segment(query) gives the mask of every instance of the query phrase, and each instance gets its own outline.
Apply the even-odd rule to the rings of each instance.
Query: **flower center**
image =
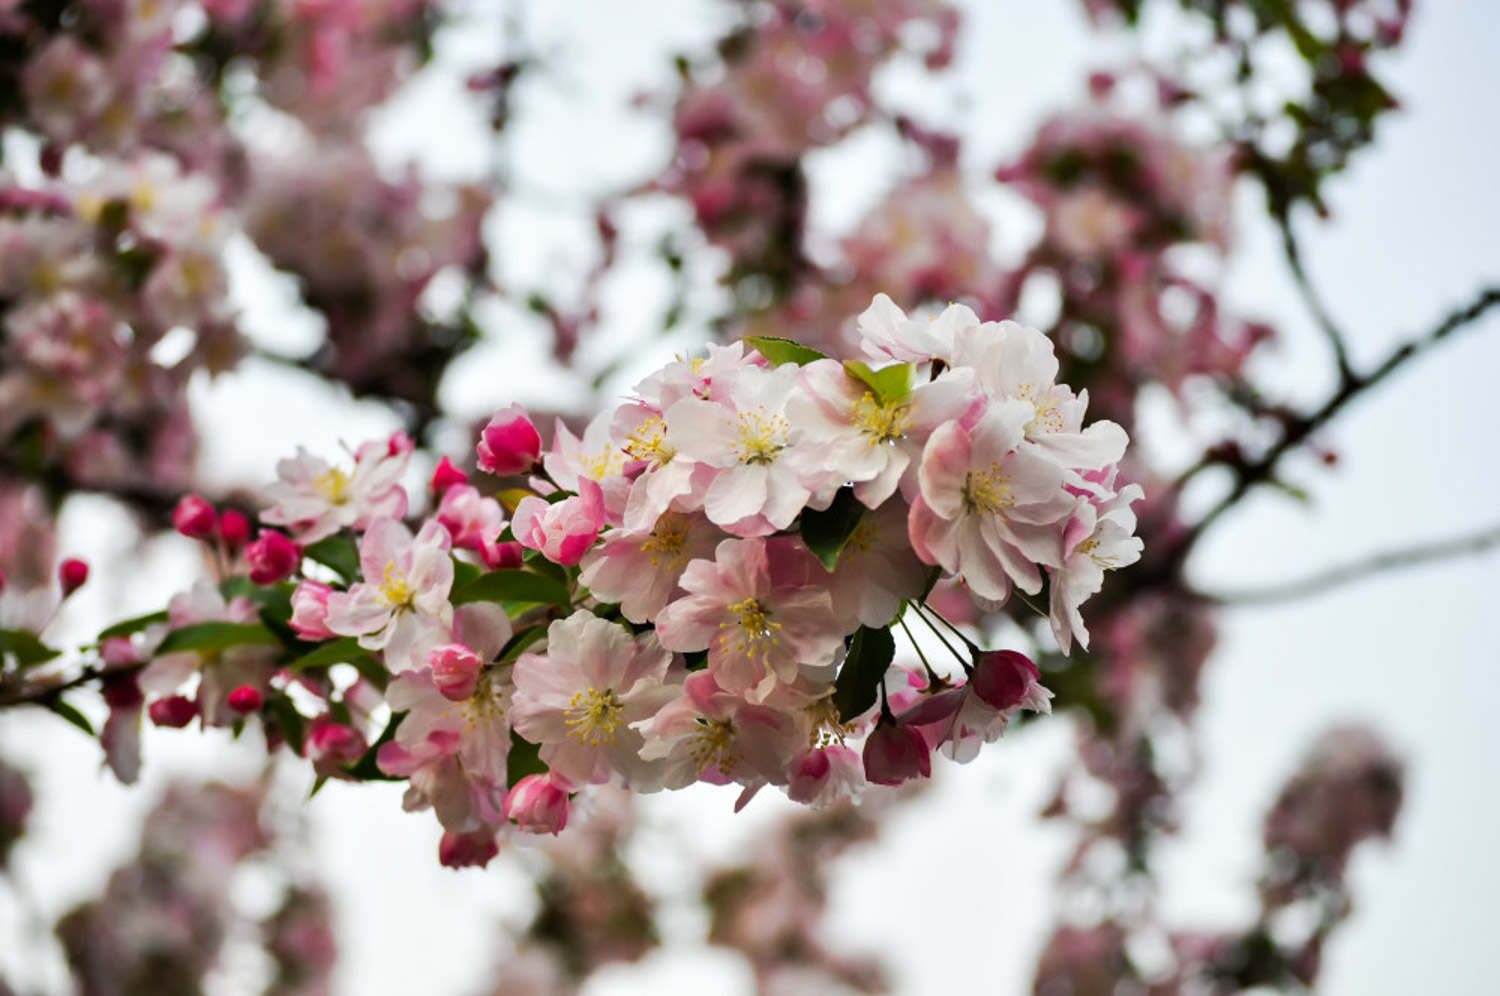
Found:
[[[658,466],[665,465],[675,456],[675,450],[665,443],[666,426],[661,415],[652,415],[644,421],[628,434],[624,447],[625,452],[634,459],[650,462]]]
[[[728,720],[713,720],[700,717],[697,721],[699,728],[689,741],[688,752],[690,758],[700,772],[711,765],[717,767],[720,773],[728,777],[742,759],[735,745],[735,730],[732,722]]]
[[[474,694],[460,705],[467,728],[472,731],[483,725],[489,725],[502,720],[505,714],[505,688],[498,679],[495,670],[487,668],[479,674]]]
[[[971,514],[993,514],[1010,507],[1016,502],[1008,481],[1009,477],[1001,469],[998,462],[983,470],[972,470],[966,474],[961,493],[964,507]]]
[[[398,565],[393,561],[386,565],[382,581],[377,588],[379,596],[387,605],[397,609],[410,605],[413,600],[415,593]]]
[[[778,633],[783,626],[772,619],[764,607],[752,597],[727,606],[728,611],[737,617],[739,644],[739,650],[748,656],[765,656],[780,643]],[[726,634],[721,637],[721,645],[728,648],[731,635]],[[730,623],[720,623],[722,629],[729,629]]]
[[[845,745],[847,737],[853,734],[855,730],[854,723],[841,723],[838,709],[831,697],[825,697],[807,705],[805,709],[811,719],[811,728],[808,745],[812,748],[825,748],[836,745]]]
[[[1035,410],[1034,416],[1026,425],[1024,431],[1029,436],[1061,432],[1064,427],[1064,420],[1060,405],[1054,393],[1055,389],[1050,388],[1044,393],[1040,393],[1033,384],[1022,384],[1017,390],[1019,397],[1031,403]]]
[[[867,391],[852,407],[850,421],[863,434],[868,437],[870,448],[882,444],[890,444],[904,437],[911,420],[908,404],[900,401],[878,402],[872,392]]]
[[[351,480],[351,475],[339,467],[333,467],[316,476],[313,481],[313,486],[315,490],[329,500],[332,504],[339,505],[345,504],[349,497],[348,491]]]
[[[622,722],[623,705],[616,697],[613,689],[598,690],[592,687],[573,694],[566,712],[565,724],[569,727],[568,736],[583,745],[596,747],[602,744],[612,744],[617,740],[616,731]]]
[[[668,510],[661,515],[651,533],[642,543],[640,549],[642,553],[648,554],[652,566],[663,566],[673,569],[681,568],[686,560],[685,549],[687,534],[687,519],[679,513]]]
[[[1093,552],[1099,547],[1099,540],[1095,537],[1091,536],[1078,544],[1074,549],[1075,553],[1087,555],[1098,566],[1104,570],[1115,570],[1119,565],[1117,556],[1100,554]]]
[[[731,445],[741,464],[768,464],[773,462],[781,450],[786,447],[791,426],[782,415],[774,413],[768,415],[763,407],[753,411],[742,412],[737,415],[738,439]]]
[[[582,457],[580,462],[588,477],[597,481],[609,476],[620,473],[623,468],[625,454],[617,448],[611,446],[595,455]]]

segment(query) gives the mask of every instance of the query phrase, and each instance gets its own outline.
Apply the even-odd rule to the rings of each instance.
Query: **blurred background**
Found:
[[[170,532],[170,507],[190,489],[245,512],[298,445],[321,455],[405,428],[420,446],[408,489],[417,497],[440,455],[469,463],[475,425],[509,402],[579,422],[675,354],[751,332],[847,349],[854,317],[881,291],[909,310],[957,301],[1047,330],[1093,413],[1129,427],[1147,554],[1087,607],[1092,649],[1063,659],[1019,608],[983,625],[1036,637],[1056,709],[919,787],[869,792],[858,810],[811,813],[768,791],[735,815],[732,791],[707,785],[632,801],[605,795],[556,842],[507,849],[484,870],[440,867],[436,821],[401,811],[401,784],[332,781],[308,801],[314,774],[251,727],[242,737],[144,727],[140,782],[126,787],[101,765],[101,744],[37,707],[0,707],[0,993],[451,993],[820,992],[1126,994],[1312,990],[1336,994],[1489,992],[1485,935],[1500,868],[1487,854],[1500,819],[1484,788],[1500,778],[1494,612],[1498,338],[1493,74],[1500,11],[1465,3],[1114,0],[1037,4],[990,0],[663,0],[657,3],[383,0],[85,0],[0,5],[0,94],[5,123],[0,346],[0,626],[78,647],[111,622],[154,610],[206,572],[200,545]],[[92,577],[56,614],[55,563],[85,557]],[[98,729],[110,709],[96,692],[69,699]]]

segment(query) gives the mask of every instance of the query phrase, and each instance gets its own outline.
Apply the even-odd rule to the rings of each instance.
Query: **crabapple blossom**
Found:
[[[248,576],[253,583],[261,585],[272,584],[290,577],[296,570],[301,560],[301,547],[277,530],[262,530],[257,540],[246,545],[245,556],[250,567]]]
[[[802,672],[832,666],[842,645],[842,634],[833,622],[831,597],[826,589],[804,583],[806,550],[794,537],[764,539],[726,539],[715,548],[713,560],[701,559],[689,563],[679,582],[686,595],[668,604],[656,618],[657,633],[664,647],[674,651],[693,652],[707,650],[708,669],[724,691],[746,694],[752,701],[763,702],[779,683],[793,683]]]
[[[1049,580],[1050,623],[1056,640],[1065,653],[1070,649],[1072,639],[1076,637],[1083,648],[1088,649],[1089,636],[1080,611],[1081,603],[1102,589],[1105,572],[1135,563],[1141,556],[1144,544],[1135,534],[1136,516],[1129,506],[1144,496],[1141,487],[1132,483],[1098,504],[1092,495],[1080,496],[1064,533],[1062,564],[1048,570]]]
[[[179,499],[172,516],[174,528],[183,535],[191,538],[200,539],[212,536],[217,531],[218,517],[212,505],[200,496],[191,494]]]
[[[266,522],[290,527],[301,543],[312,543],[344,528],[363,530],[379,519],[399,519],[406,514],[409,499],[399,482],[410,459],[410,442],[400,443],[393,437],[390,442],[370,441],[355,450],[353,470],[330,464],[300,448],[295,459],[280,461],[277,466],[278,481],[266,487],[265,494],[273,505],[260,516]]]
[[[448,598],[455,570],[448,553],[452,543],[446,530],[437,521],[426,522],[414,539],[407,527],[392,519],[378,519],[371,524],[359,547],[360,564],[365,581],[351,587],[349,591],[328,594],[326,626],[334,633],[358,637],[363,648],[383,651],[386,667],[394,673],[422,667],[427,651],[444,640],[453,620],[453,607]]]
[[[863,756],[865,776],[872,783],[883,785],[897,785],[917,777],[926,778],[931,776],[930,748],[916,729],[894,723],[877,724],[865,742]]]
[[[566,828],[569,812],[569,784],[554,774],[542,775],[528,775],[519,780],[509,793],[506,804],[506,817],[518,824],[523,832],[557,834]]]
[[[457,480],[444,488],[436,517],[448,531],[455,547],[471,550],[479,554],[485,565],[492,569],[504,566],[518,566],[519,560],[512,544],[498,542],[498,538],[505,526],[503,511],[498,501],[481,495],[476,488]]]
[[[669,510],[661,514],[648,532],[613,530],[604,534],[600,543],[585,554],[581,563],[580,581],[599,599],[619,604],[623,615],[632,622],[643,623],[656,617],[678,589],[679,582],[686,567],[693,560],[711,558],[722,533],[700,513],[682,513]]]
[[[293,611],[289,624],[303,640],[317,640],[332,639],[339,635],[327,627],[328,599],[334,590],[330,586],[314,580],[304,579],[295,588],[290,598],[290,604]]]
[[[752,703],[720,687],[711,672],[703,671],[689,674],[680,688],[681,694],[639,725],[645,741],[640,754],[644,760],[662,762],[662,781],[667,788],[680,788],[699,780],[722,784],[732,781],[751,787],[784,780],[788,765],[799,748],[794,721],[785,712]]]
[[[546,654],[523,653],[514,666],[513,724],[519,735],[541,746],[541,755],[551,768],[575,784],[585,784],[618,775],[629,785],[644,789],[656,780],[656,773],[639,756],[644,739],[632,725],[648,719],[679,692],[667,679],[671,656],[652,635],[634,639],[624,627],[581,610],[548,626]]]

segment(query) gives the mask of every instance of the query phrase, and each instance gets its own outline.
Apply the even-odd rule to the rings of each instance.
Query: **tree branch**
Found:
[[[1247,494],[1252,487],[1270,481],[1280,460],[1335,417],[1352,401],[1387,378],[1415,357],[1445,340],[1457,331],[1475,322],[1491,308],[1500,305],[1500,286],[1485,289],[1470,303],[1452,312],[1430,331],[1400,346],[1367,375],[1353,375],[1316,411],[1310,415],[1289,417],[1285,421],[1283,435],[1267,452],[1257,459],[1235,465],[1236,483],[1230,492],[1190,529],[1176,553],[1182,559],[1205,531]]]
[[[1280,213],[1277,218],[1284,253],[1298,289],[1305,304],[1324,336],[1333,352],[1338,371],[1340,385],[1346,385],[1356,378],[1349,360],[1345,334],[1331,315],[1308,275],[1302,262],[1300,249],[1292,228],[1289,213]]]
[[[1479,555],[1500,545],[1500,523],[1481,532],[1377,553],[1294,580],[1262,588],[1220,593],[1201,593],[1196,596],[1215,604],[1230,606],[1260,606],[1288,602],[1382,574],[1455,558]]]

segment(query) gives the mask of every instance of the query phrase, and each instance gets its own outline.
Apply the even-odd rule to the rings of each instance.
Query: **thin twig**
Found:
[[[1284,213],[1277,218],[1284,253],[1298,289],[1305,304],[1332,350],[1338,370],[1340,386],[1346,385],[1356,378],[1349,360],[1345,334],[1332,316],[1304,268],[1298,243],[1292,228],[1289,215]]]
[[[1479,555],[1500,545],[1500,523],[1477,533],[1380,552],[1291,581],[1256,589],[1204,594],[1197,596],[1216,604],[1238,606],[1272,605],[1295,600],[1382,574],[1455,558]]]

